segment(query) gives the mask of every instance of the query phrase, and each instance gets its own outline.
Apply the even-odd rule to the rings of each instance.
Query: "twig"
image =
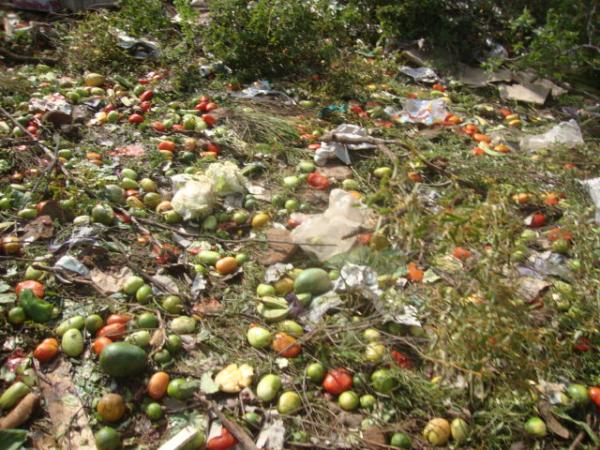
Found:
[[[54,150],[53,158],[50,164],[46,168],[42,174],[37,178],[32,188],[32,192],[36,192],[37,188],[43,179],[47,177],[52,171],[58,161],[58,155],[60,140],[59,134],[54,134],[55,149]]]
[[[58,62],[56,59],[47,57],[26,56],[17,54],[12,52],[4,47],[0,46],[0,55],[17,62],[22,63],[30,63],[34,64],[41,63],[49,65],[54,65]]]

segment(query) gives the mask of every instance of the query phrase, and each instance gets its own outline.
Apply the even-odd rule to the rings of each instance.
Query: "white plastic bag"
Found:
[[[545,133],[536,135],[526,136],[520,140],[520,146],[521,150],[532,152],[539,150],[561,145],[565,146],[568,148],[573,148],[584,143],[580,128],[575,120],[572,119],[567,122],[562,122],[558,124]]]
[[[330,194],[328,207],[323,213],[309,216],[303,220],[301,224],[291,232],[292,241],[300,246],[306,252],[314,253],[320,261],[324,261],[335,255],[348,251],[354,245],[355,237],[347,237],[357,231],[365,222],[371,213],[371,210],[363,206],[349,193],[340,189],[333,189]]]
[[[171,202],[174,210],[185,220],[195,219],[205,217],[212,212],[216,196],[213,189],[213,184],[211,179],[205,176],[197,176],[189,180],[175,193]]]
[[[443,122],[448,113],[444,99],[425,100],[407,99],[403,102],[403,109],[400,113],[400,123],[418,123],[426,125],[432,125]]]

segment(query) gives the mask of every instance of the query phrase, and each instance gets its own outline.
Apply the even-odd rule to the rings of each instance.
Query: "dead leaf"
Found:
[[[554,434],[564,439],[568,439],[570,436],[569,430],[564,427],[554,416],[552,412],[551,407],[549,403],[544,401],[538,402],[538,408],[542,417],[546,423],[549,430]]]
[[[387,440],[385,435],[381,429],[377,427],[370,427],[363,431],[363,438],[369,449],[376,449],[380,448],[379,445],[387,445]]]
[[[47,215],[39,216],[28,223],[24,228],[25,234],[22,238],[23,242],[31,243],[36,241],[39,239],[46,239],[52,237],[54,233],[54,228],[51,217]]]
[[[327,165],[319,168],[319,172],[329,178],[332,178],[338,181],[342,181],[343,180],[352,177],[352,170],[348,166],[344,165]]]
[[[514,85],[500,85],[498,88],[500,96],[503,99],[513,100],[542,105],[545,103],[550,91],[548,87],[536,84],[516,84]]]
[[[219,300],[215,299],[207,299],[195,304],[192,308],[192,313],[197,316],[202,317],[208,314],[217,312],[221,310],[223,306]]]
[[[53,434],[58,437],[59,448],[76,448],[80,450],[96,450],[94,437],[89,425],[89,421],[84,408],[77,394],[77,389],[70,381],[72,377],[70,372],[71,364],[63,359],[52,372],[46,373],[44,377],[39,377],[39,384],[53,428]]]
[[[278,241],[276,242],[269,242],[267,250],[259,253],[258,259],[263,265],[268,266],[287,261],[297,250],[298,246],[291,241],[290,232],[285,229],[270,228],[265,234],[268,241]]]
[[[90,272],[90,277],[99,290],[108,295],[118,292],[122,289],[128,277],[132,276],[133,272],[127,267],[121,267],[120,269],[111,271],[104,272],[97,268],[92,269]]]

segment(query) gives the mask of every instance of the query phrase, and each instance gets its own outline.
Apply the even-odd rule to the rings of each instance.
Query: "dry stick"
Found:
[[[245,431],[245,430],[234,422],[226,418],[224,414],[220,411],[214,402],[203,398],[199,398],[207,407],[211,412],[215,414],[224,427],[234,436],[242,447],[246,450],[258,450],[258,449],[253,440]]]
[[[32,188],[32,192],[36,192],[37,189],[42,180],[49,176],[58,161],[58,153],[59,149],[60,139],[58,134],[54,134],[55,149],[53,154],[53,158],[51,162],[48,166],[44,171],[41,176],[37,177],[37,178]]]
[[[27,56],[16,54],[1,46],[0,47],[0,55],[17,62],[22,63],[32,63],[34,64],[41,63],[49,65],[54,65],[58,62],[55,58],[43,57]]]

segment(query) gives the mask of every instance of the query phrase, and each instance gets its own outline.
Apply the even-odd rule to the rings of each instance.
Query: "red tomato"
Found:
[[[207,125],[208,127],[212,127],[216,123],[216,119],[213,115],[209,114],[204,114],[203,113],[202,118]]]
[[[408,356],[404,353],[396,350],[392,350],[390,353],[392,358],[398,366],[404,369],[411,369],[413,366],[412,362]]]
[[[184,132],[186,131],[183,125],[181,124],[175,124],[172,126],[172,130],[176,132]]]
[[[134,124],[139,124],[143,122],[144,121],[144,117],[140,114],[136,113],[132,114],[131,114],[128,119],[129,123]]]
[[[432,90],[436,90],[440,92],[445,92],[445,87],[439,83],[436,83],[432,86]]]
[[[210,103],[206,104],[206,112],[209,112],[214,110],[218,108],[218,104],[217,104],[213,102],[208,102]]]
[[[273,350],[277,352],[281,356],[288,358],[294,358],[301,353],[301,346],[294,337],[291,336],[284,332],[280,332],[275,335],[272,345]]]
[[[503,117],[506,117],[512,114],[512,113],[513,112],[506,108],[502,108],[501,107],[500,112]]]
[[[354,105],[350,107],[350,109],[351,111],[357,114],[364,112],[364,111],[360,105]]]
[[[546,220],[546,218],[544,214],[540,213],[536,213],[532,215],[531,220],[530,227],[533,228],[537,228],[541,227],[545,224]]]
[[[328,371],[322,383],[323,388],[329,393],[333,395],[338,395],[348,390],[352,387],[353,381],[351,374],[345,369],[341,368],[327,370]]]
[[[475,147],[474,149],[473,147],[472,153],[477,156],[480,156],[485,155],[485,151],[479,147]]]
[[[131,316],[130,316],[126,314],[112,314],[107,318],[106,323],[106,325],[110,325],[116,323],[120,323],[125,324],[131,320]]]
[[[152,90],[145,90],[139,97],[140,101],[143,102],[148,101],[152,99],[154,94]]]
[[[163,150],[174,151],[176,147],[176,146],[175,142],[171,141],[161,141],[158,146],[159,151],[160,150]]]
[[[309,144],[308,149],[311,150],[315,151],[319,149],[320,149],[321,145],[320,143],[312,143],[314,144]]]
[[[158,132],[162,132],[166,131],[166,127],[162,122],[156,121],[157,122],[153,122],[152,125],[153,129]]]
[[[42,363],[47,362],[53,359],[58,353],[58,343],[56,339],[52,338],[47,338],[42,341],[36,348],[33,353],[33,357]]]
[[[209,440],[206,446],[206,450],[227,450],[235,446],[238,442],[232,434],[226,429],[228,428],[223,427],[220,435],[213,438]]]
[[[330,183],[327,177],[323,175],[318,172],[313,172],[308,175],[307,180],[308,184],[316,189],[320,190],[324,190],[328,188]]]
[[[211,101],[210,97],[204,95],[200,97],[199,102],[200,103],[206,103],[206,104],[210,102]]]
[[[123,223],[127,224],[131,223],[131,216],[130,216],[127,214],[120,212],[116,211],[115,214],[116,218]]]
[[[34,125],[30,125],[26,128],[28,132],[32,134],[36,134],[38,131],[38,127]]]
[[[596,406],[600,407],[600,387],[590,387],[588,391],[589,395],[589,396],[592,401]]]
[[[105,336],[101,336],[95,340],[94,341],[92,345],[93,350],[96,355],[100,355],[103,350],[105,347],[113,342],[111,339]]]
[[[363,234],[359,234],[356,238],[357,243],[360,245],[369,245],[371,241],[372,237],[372,233],[361,233]]]
[[[113,104],[108,104],[108,105],[104,107],[103,111],[107,113],[112,111],[116,109],[116,106]]]
[[[100,338],[105,336],[110,338],[115,339],[121,338],[124,334],[126,330],[126,325],[123,323],[113,323],[103,327],[97,332],[96,337]]]
[[[207,112],[207,103],[199,103],[195,105],[194,109],[201,112]]]
[[[424,271],[417,266],[414,262],[411,262],[407,265],[408,273],[407,277],[409,281],[416,282],[421,282],[423,279],[424,275]]]
[[[146,85],[149,83],[149,80],[145,79],[139,79],[137,84]]]
[[[580,337],[575,343],[573,346],[573,349],[579,352],[586,352],[590,350],[590,346],[591,342],[589,338],[585,337]]]
[[[31,290],[34,295],[39,298],[44,298],[45,289],[43,284],[37,281],[33,280],[26,280],[17,284],[15,290],[18,297],[22,291],[27,289]]]
[[[144,101],[140,103],[140,106],[143,111],[146,112],[150,110],[152,105],[150,101]]]
[[[218,154],[220,153],[220,149],[218,145],[214,143],[208,143],[206,146],[205,151],[210,152],[214,152],[212,153]]]

